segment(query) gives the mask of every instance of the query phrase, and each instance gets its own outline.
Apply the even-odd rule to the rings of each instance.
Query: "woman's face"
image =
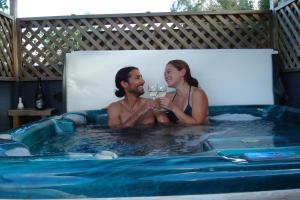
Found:
[[[176,87],[181,80],[182,80],[184,75],[183,72],[185,70],[179,70],[172,65],[171,64],[167,64],[165,70],[164,74],[165,80],[169,88],[170,87]]]

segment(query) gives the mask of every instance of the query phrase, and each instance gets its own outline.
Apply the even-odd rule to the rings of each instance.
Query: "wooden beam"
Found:
[[[21,32],[19,20],[15,18],[13,22],[13,59],[14,73],[14,77],[16,77],[17,82],[19,79],[19,74],[21,65],[21,61],[20,44],[21,46],[20,39],[20,30]]]
[[[15,18],[17,18],[17,4],[18,0],[9,0],[10,8],[10,15],[14,17]]]

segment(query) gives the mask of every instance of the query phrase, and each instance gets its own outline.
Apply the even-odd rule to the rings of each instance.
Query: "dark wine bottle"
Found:
[[[35,101],[35,108],[39,110],[41,110],[45,108],[44,96],[41,80],[41,78],[38,78],[37,89],[36,88]]]

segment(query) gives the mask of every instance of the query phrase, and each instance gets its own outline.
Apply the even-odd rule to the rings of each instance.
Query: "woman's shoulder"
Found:
[[[201,88],[192,86],[192,90],[193,96],[199,96],[197,97],[205,96],[206,98],[206,94],[205,91]]]
[[[196,104],[200,103],[200,104],[202,108],[206,108],[207,111],[208,107],[208,98],[204,90],[200,88],[195,87],[193,88],[192,99],[193,105]]]

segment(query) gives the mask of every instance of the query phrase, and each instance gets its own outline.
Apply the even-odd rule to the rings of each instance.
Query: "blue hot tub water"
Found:
[[[107,117],[106,110],[97,110],[81,112],[69,113],[43,120],[12,130],[2,133],[7,139],[0,139],[0,198],[68,198],[91,197],[119,197],[202,194],[270,190],[299,188],[300,168],[300,110],[281,106],[223,106],[210,108],[210,124],[203,126],[159,126],[112,130],[107,127]],[[109,152],[116,156],[103,156],[103,152]]]

